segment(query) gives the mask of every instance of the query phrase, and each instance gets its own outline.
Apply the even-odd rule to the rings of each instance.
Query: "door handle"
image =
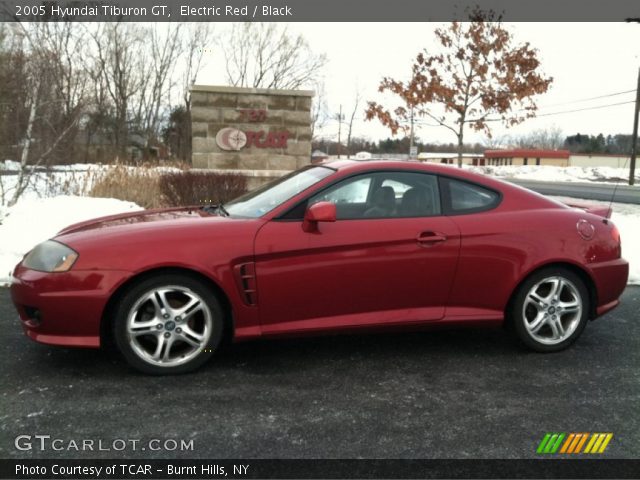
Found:
[[[427,231],[425,232],[421,232],[417,237],[417,243],[424,245],[434,245],[434,244],[446,241],[447,239],[446,235],[439,232]]]

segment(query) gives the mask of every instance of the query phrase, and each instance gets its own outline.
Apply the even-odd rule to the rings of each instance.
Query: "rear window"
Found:
[[[500,202],[500,194],[495,191],[476,184],[447,178],[445,182],[447,185],[446,192],[450,213],[457,214],[478,212],[488,210],[494,208]]]

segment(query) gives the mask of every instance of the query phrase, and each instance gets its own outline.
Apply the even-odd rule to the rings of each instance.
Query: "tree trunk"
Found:
[[[458,135],[458,143],[457,150],[458,158],[457,162],[458,168],[462,168],[462,157],[463,139],[462,134]]]
[[[464,117],[463,115],[461,119],[459,131],[457,135],[458,139],[457,151],[458,157],[458,168],[462,168],[462,156],[464,127]]]
[[[14,192],[7,206],[11,206],[15,205],[25,189],[28,183],[30,175],[34,172],[28,170],[28,163],[30,148],[32,140],[33,125],[34,125],[36,116],[38,99],[39,85],[39,81],[35,79],[32,89],[32,99],[27,127],[25,135],[23,148],[21,154],[20,165],[20,169]]]

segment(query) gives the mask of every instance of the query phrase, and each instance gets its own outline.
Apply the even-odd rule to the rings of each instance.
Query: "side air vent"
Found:
[[[234,272],[237,284],[243,299],[244,303],[250,306],[254,306],[257,305],[257,287],[255,275],[255,264],[252,262],[236,265],[234,268]]]

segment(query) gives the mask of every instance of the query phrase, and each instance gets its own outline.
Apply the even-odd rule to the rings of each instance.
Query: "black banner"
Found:
[[[391,479],[448,478],[584,478],[618,479],[640,478],[640,460],[597,459],[483,460],[308,460],[202,460],[169,459],[165,460],[74,460],[70,459],[54,460],[25,460],[3,459],[0,463],[0,478],[7,479],[211,479],[219,478],[274,479],[330,479],[343,478],[364,479],[387,478]]]
[[[640,20],[640,2],[636,0],[534,0],[336,0],[311,1],[307,0],[75,0],[0,0],[0,21],[76,21],[185,22],[244,22],[248,21],[271,22],[417,22],[467,20],[479,11],[491,13],[504,21],[609,21],[616,22]],[[563,35],[561,30],[553,34]]]

